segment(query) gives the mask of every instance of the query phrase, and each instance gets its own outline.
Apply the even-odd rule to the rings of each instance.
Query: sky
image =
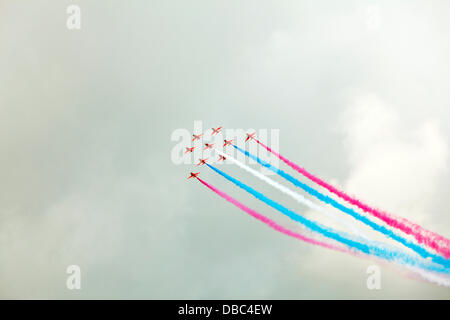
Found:
[[[0,273],[0,299],[374,299],[450,299],[450,289],[413,278],[396,267],[308,245],[267,228],[186,176],[198,166],[173,162],[174,132],[194,130],[194,121],[200,121],[205,129],[219,126],[236,130],[254,129],[279,132],[276,142],[281,153],[319,176],[372,204],[415,222],[446,237],[450,236],[449,196],[450,92],[450,3],[446,1],[330,1],[174,1],[0,0]],[[303,230],[206,168],[200,167],[201,177],[249,206],[291,228]],[[318,214],[292,201],[233,165],[225,165],[220,168],[311,219]],[[81,270],[81,290],[69,290],[66,285],[68,265],[78,265]],[[81,9],[81,30],[67,29],[67,6],[74,4]],[[369,290],[366,285],[368,267],[375,264],[381,268],[381,289]]]

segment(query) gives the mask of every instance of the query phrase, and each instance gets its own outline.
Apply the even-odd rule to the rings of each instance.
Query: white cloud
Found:
[[[447,168],[448,154],[448,148],[447,143],[441,132],[438,122],[432,119],[426,119],[411,128],[403,121],[402,114],[373,95],[363,95],[356,98],[354,104],[346,110],[342,119],[342,126],[345,133],[345,146],[348,150],[350,167],[350,173],[344,184],[345,190],[362,198],[371,204],[416,222],[432,226],[436,221],[432,215],[432,203],[440,178]]]

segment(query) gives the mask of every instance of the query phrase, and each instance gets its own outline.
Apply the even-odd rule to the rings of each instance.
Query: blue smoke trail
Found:
[[[265,167],[276,173],[292,183],[296,186],[301,188],[308,193],[313,196],[326,203],[331,205],[336,208],[371,227],[373,229],[395,240],[413,250],[424,258],[430,257],[433,262],[443,265],[447,268],[450,267],[450,261],[438,255],[431,253],[421,246],[414,243],[398,235],[389,229],[372,221],[366,217],[347,207],[339,203],[328,196],[323,194],[316,190],[301,182],[282,170],[275,167],[247,151],[242,149],[235,145],[233,147],[250,158],[256,161]]]
[[[261,193],[248,186],[211,165],[206,163],[207,166],[227,179],[254,196],[256,198],[264,202],[270,206],[284,214],[293,220],[302,224],[311,230],[342,243],[352,248],[369,255],[374,255],[380,258],[392,261],[396,261],[403,264],[407,264],[437,272],[450,273],[450,270],[437,265],[426,264],[412,256],[401,252],[391,252],[379,247],[368,244],[361,243],[347,238],[332,229],[325,228],[301,216],[289,209],[270,199]]]

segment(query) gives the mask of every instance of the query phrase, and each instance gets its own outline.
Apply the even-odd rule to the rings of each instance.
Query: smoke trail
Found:
[[[246,206],[237,200],[197,177],[198,180],[204,185],[223,198],[229,202],[233,204],[253,217],[257,219],[275,230],[289,236],[311,244],[342,252],[349,253],[353,253],[346,249],[313,239],[287,229],[278,224],[272,220],[262,215],[250,208]]]
[[[429,252],[424,248],[398,235],[391,230],[370,220],[366,217],[347,207],[339,203],[333,199],[325,195],[301,182],[282,170],[275,167],[245,150],[233,145],[234,148],[248,156],[267,168],[278,174],[295,185],[301,188],[308,193],[322,201],[329,204],[345,213],[346,213],[369,226],[373,229],[380,232],[413,250],[424,258],[431,258],[432,261],[447,267],[450,267],[450,261],[438,255]]]
[[[385,212],[376,209],[345,193],[316,176],[284,157],[256,139],[253,139],[259,144],[295,170],[307,178],[328,190],[349,203],[358,207],[364,211],[378,218],[387,224],[402,231],[407,234],[413,236],[419,243],[423,244],[441,254],[446,258],[450,258],[450,240],[440,235],[426,229],[404,218],[395,216]]]
[[[227,179],[254,196],[256,198],[264,202],[275,209],[284,214],[293,220],[299,222],[311,230],[346,245],[363,253],[367,254],[371,254],[384,259],[397,262],[401,264],[407,264],[438,272],[450,273],[450,270],[441,266],[433,264],[425,263],[418,259],[410,255],[399,252],[391,252],[379,247],[355,241],[343,236],[339,233],[332,229],[323,227],[301,216],[289,209],[270,199],[261,193],[255,190],[211,165],[206,163],[207,166]]]
[[[225,156],[227,160],[229,160],[243,169],[260,179],[284,193],[290,196],[298,202],[307,206],[312,209],[317,211],[325,215],[335,221],[351,229],[355,233],[359,235],[363,235],[353,224],[346,221],[339,217],[335,214],[326,210],[324,207],[318,205],[301,195],[280,184],[257,171],[247,166],[231,156],[220,151],[216,149],[214,149],[219,155]]]
[[[237,200],[197,177],[200,182],[214,192],[226,200],[230,202],[242,210],[275,230],[284,234],[305,242],[341,252],[348,253],[360,257],[364,257],[365,255],[320,241],[304,236],[298,233],[296,233],[281,226],[272,220],[262,215],[241,203]],[[447,277],[417,268],[406,265],[407,269],[419,275],[424,279],[439,285],[450,286],[450,281]],[[371,256],[365,256],[370,258]]]
[[[419,275],[424,279],[430,282],[436,283],[437,284],[443,286],[449,287],[450,285],[450,278],[448,277],[443,276],[427,271],[421,269],[408,266],[407,268],[411,271],[418,274]]]

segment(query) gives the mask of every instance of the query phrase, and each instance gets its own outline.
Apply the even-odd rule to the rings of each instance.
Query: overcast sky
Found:
[[[194,121],[202,121],[204,129],[216,126],[233,129],[279,130],[279,151],[290,159],[374,205],[414,221],[445,236],[450,236],[449,196],[450,90],[450,3],[446,1],[237,1],[88,1],[0,0],[0,298],[286,298],[291,299],[314,298],[425,298],[450,299],[450,289],[407,277],[402,270],[381,263],[381,290],[366,289],[367,267],[378,263],[315,247],[274,232],[186,176],[197,166],[173,163],[171,153],[177,142],[170,137],[178,129],[193,130]],[[206,168],[200,168],[202,178],[286,226],[299,228],[280,215],[252,198]],[[227,165],[220,168],[313,219],[317,214],[294,202],[235,167]],[[66,267],[79,264],[82,274],[82,290],[66,289]],[[81,8],[81,30],[66,29],[66,8],[73,3]]]

